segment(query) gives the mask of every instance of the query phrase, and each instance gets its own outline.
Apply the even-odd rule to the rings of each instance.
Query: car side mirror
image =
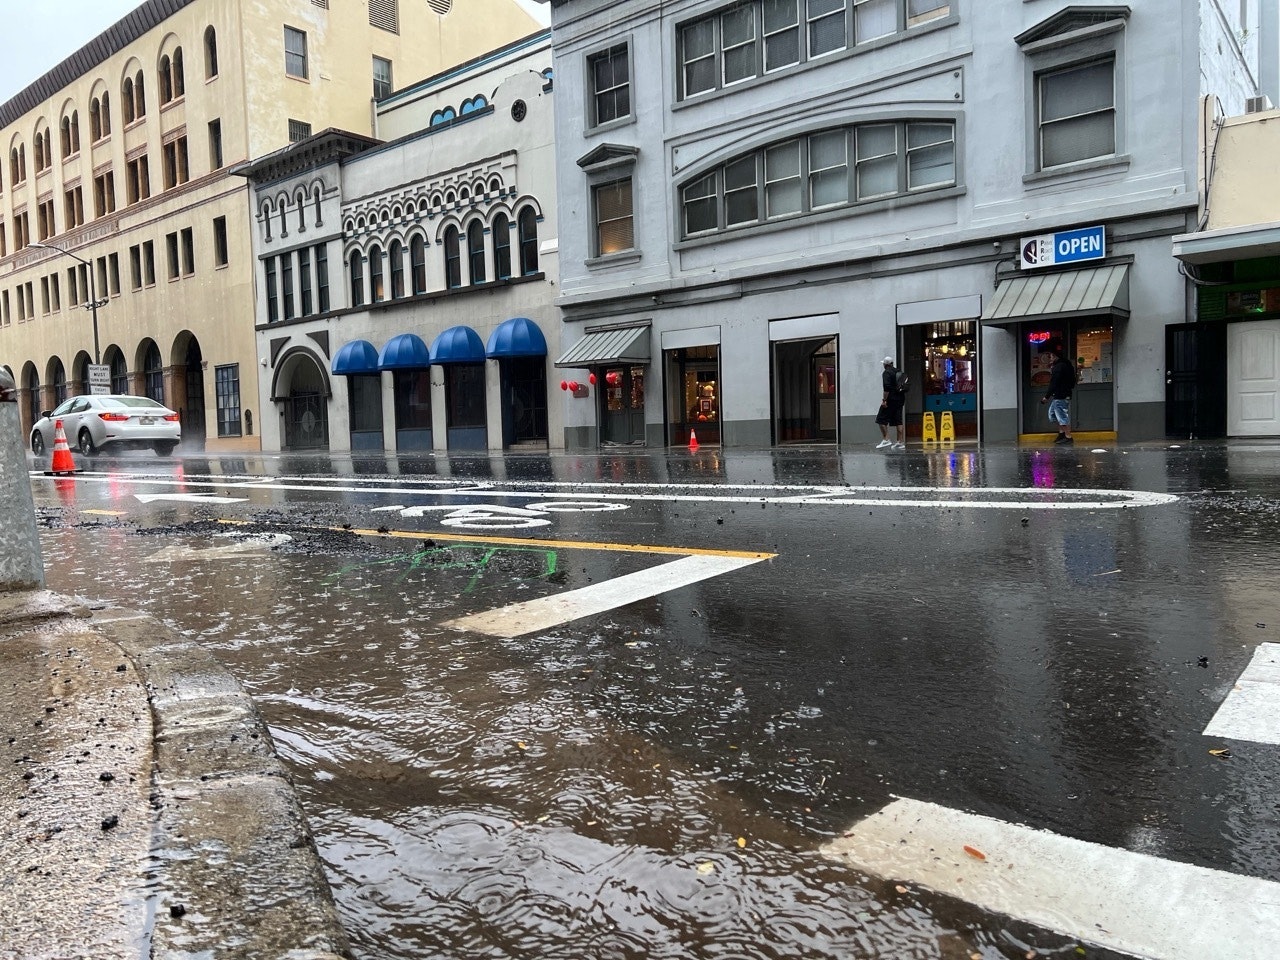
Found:
[[[41,411],[40,416],[42,418],[48,418],[52,416],[52,412],[47,410]]]

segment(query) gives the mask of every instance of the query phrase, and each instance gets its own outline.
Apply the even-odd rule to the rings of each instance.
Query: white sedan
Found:
[[[161,456],[170,455],[181,439],[180,417],[176,412],[149,398],[129,395],[81,395],[69,398],[52,411],[45,411],[33,427],[30,439],[32,451],[37,455],[53,450],[56,421],[61,420],[69,444],[85,456],[91,456],[104,447],[150,447]]]

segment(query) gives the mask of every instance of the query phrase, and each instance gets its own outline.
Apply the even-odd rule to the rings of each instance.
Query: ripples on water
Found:
[[[446,632],[433,625],[475,585],[472,570],[444,568],[338,577],[350,559],[274,552],[222,561],[143,562],[161,544],[106,525],[98,531],[44,531],[53,588],[137,605],[175,624],[218,654],[254,694],[297,781],[346,926],[361,958],[415,958],[770,958],[827,957],[959,960],[1023,956],[1026,944],[965,907],[874,881],[818,856],[819,836],[806,812],[826,786],[831,764],[800,733],[825,715],[817,702],[795,703],[748,728],[741,722],[750,709],[734,664],[711,649],[683,659],[664,648],[661,628],[639,624],[591,635],[577,629],[514,642]],[[99,584],[104,555],[131,574],[127,596]],[[765,677],[784,663],[759,650],[755,669]],[[517,584],[529,593],[546,592],[536,577]],[[758,730],[758,742],[742,742],[744,728]]]

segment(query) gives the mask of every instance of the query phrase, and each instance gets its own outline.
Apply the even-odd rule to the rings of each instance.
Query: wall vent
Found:
[[[1246,113],[1250,114],[1269,111],[1273,109],[1273,105],[1268,95],[1262,95],[1261,96],[1251,97],[1246,100]]]

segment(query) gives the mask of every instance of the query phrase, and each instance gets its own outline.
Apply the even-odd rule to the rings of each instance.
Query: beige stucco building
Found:
[[[378,96],[536,30],[538,25],[514,0],[473,0],[457,9],[447,0],[426,2],[293,0],[150,0],[0,107],[0,359],[19,383],[24,426],[68,395],[88,391],[89,364],[109,366],[112,391],[150,395],[183,413],[184,446],[215,450],[258,449],[261,404],[256,369],[254,268],[248,184],[227,169],[329,127],[372,133],[375,91]]]

